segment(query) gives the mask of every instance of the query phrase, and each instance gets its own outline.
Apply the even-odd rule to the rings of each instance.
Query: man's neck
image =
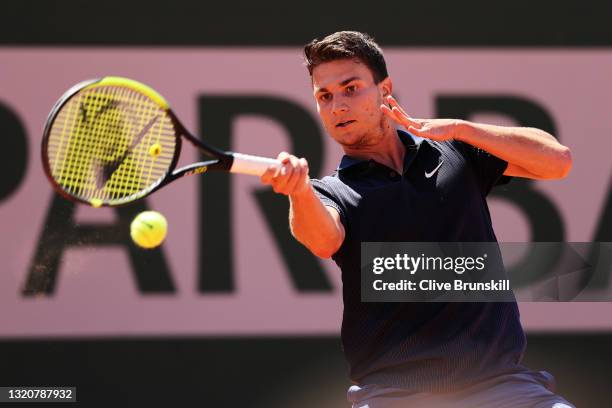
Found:
[[[385,135],[380,142],[375,145],[369,146],[364,149],[356,149],[344,148],[345,154],[356,159],[363,160],[373,160],[395,170],[401,175],[403,172],[403,166],[406,149],[398,136],[397,131],[394,127],[387,126],[385,130]]]

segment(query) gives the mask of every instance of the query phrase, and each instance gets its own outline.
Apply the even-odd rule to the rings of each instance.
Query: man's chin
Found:
[[[360,134],[355,133],[353,134],[347,132],[340,135],[335,135],[334,140],[339,144],[345,148],[349,148],[354,150],[361,149],[368,147],[373,146],[372,141],[368,138],[367,134],[360,133]]]
[[[339,137],[335,138],[336,142],[343,146],[344,147],[357,148],[364,145],[366,141],[364,137],[362,136],[349,137],[343,136],[344,137]]]

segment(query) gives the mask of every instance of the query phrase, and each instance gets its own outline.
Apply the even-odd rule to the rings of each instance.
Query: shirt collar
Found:
[[[411,134],[403,130],[397,129],[397,133],[400,140],[407,150],[417,150],[422,140],[421,138],[417,138]],[[347,155],[344,155],[341,160],[339,165],[337,169],[339,171],[344,171],[351,167],[374,160],[366,160],[358,159],[351,157]]]

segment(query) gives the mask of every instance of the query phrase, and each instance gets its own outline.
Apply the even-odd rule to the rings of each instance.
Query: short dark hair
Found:
[[[376,85],[389,76],[388,74],[382,50],[372,37],[365,33],[353,31],[341,31],[329,35],[322,39],[314,39],[304,47],[305,64],[311,76],[314,68],[323,63],[343,59],[358,59],[368,67],[372,73]]]

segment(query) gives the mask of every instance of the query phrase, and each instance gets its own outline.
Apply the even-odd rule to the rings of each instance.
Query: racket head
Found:
[[[122,205],[138,200],[160,187],[171,174],[177,163],[181,147],[180,133],[183,129],[163,97],[149,87],[136,81],[119,77],[106,77],[79,83],[66,92],[57,102],[50,113],[45,126],[41,151],[44,170],[55,189],[66,198],[96,207]]]

